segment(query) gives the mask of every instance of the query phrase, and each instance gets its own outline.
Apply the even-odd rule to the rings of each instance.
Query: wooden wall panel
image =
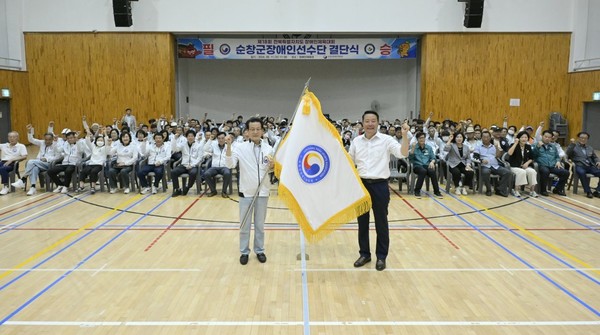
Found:
[[[54,120],[58,131],[65,127],[81,130],[81,117],[85,114],[89,120],[109,125],[114,117],[121,117],[126,107],[131,107],[139,122],[146,121],[161,114],[175,114],[175,58],[173,37],[167,33],[26,33],[25,40],[31,97],[32,123],[36,128],[45,129],[49,121]]]
[[[570,33],[528,33],[518,34],[462,33],[460,34],[426,34],[422,45],[421,116],[433,111],[436,119],[449,118],[455,120],[470,118],[483,125],[501,124],[504,115],[508,115],[510,124],[519,126],[527,124],[535,126],[542,120],[547,121],[550,112],[557,111],[566,115],[568,108],[569,77],[567,71],[569,56]],[[521,98],[521,107],[509,107],[509,98]]]
[[[12,130],[20,132],[20,142],[24,143],[28,143],[25,133],[26,129],[25,127],[29,122],[31,118],[31,113],[29,101],[29,96],[28,73],[19,71],[0,70],[0,87],[4,88],[5,87],[11,89],[11,122]],[[0,134],[0,142],[4,143],[7,141],[6,134]]]
[[[573,73],[569,74],[570,79],[569,102],[569,107],[567,117],[569,124],[570,137],[574,137],[574,135],[583,129],[583,103],[587,101],[591,101],[593,92],[600,92],[600,71],[586,71],[588,72]],[[600,136],[600,130],[598,130],[593,136]]]

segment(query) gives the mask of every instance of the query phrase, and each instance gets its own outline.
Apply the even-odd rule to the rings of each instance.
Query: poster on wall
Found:
[[[189,38],[178,38],[177,43],[178,58],[205,59],[289,60],[360,59],[416,59],[417,38],[378,38],[356,39],[340,38],[320,39],[267,39]]]

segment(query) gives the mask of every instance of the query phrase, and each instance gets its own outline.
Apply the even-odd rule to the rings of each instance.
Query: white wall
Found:
[[[572,16],[573,25],[573,29],[571,41],[571,49],[569,67],[569,71],[587,71],[600,69],[600,0],[574,0],[574,7]]]
[[[310,88],[321,101],[323,112],[330,114],[332,118],[338,120],[346,117],[357,121],[364,111],[371,108],[371,102],[376,99],[381,105],[380,114],[382,119],[408,118],[408,113],[416,108],[417,81],[416,60],[355,60],[295,61],[217,60],[204,60],[182,59],[178,61],[179,102],[179,115],[200,118],[207,112],[210,119],[220,122],[231,117],[233,112],[246,118],[255,114],[291,117],[305,81],[312,76]],[[186,95],[190,99],[189,104],[185,102]]]
[[[17,0],[0,0],[0,68],[16,70],[25,70],[25,61],[24,44],[22,35],[23,3]]]
[[[573,0],[486,0],[482,29],[467,29],[463,27],[464,4],[454,0],[379,0],[375,1],[353,0],[223,0],[216,1],[198,0],[143,0],[132,2],[134,27],[128,28],[114,28],[111,0],[18,0],[24,3],[24,31],[156,31],[179,32],[371,32],[379,33],[390,32],[404,33],[480,31],[509,32],[563,32],[572,30],[571,15]]]

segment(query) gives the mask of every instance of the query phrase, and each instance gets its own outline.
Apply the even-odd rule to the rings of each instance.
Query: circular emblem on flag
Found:
[[[330,166],[330,161],[329,157],[324,149],[315,145],[307,146],[300,152],[297,163],[298,171],[301,179],[305,182],[310,184],[319,182],[321,180],[328,174]]]
[[[369,43],[370,44],[365,45],[364,49],[366,54],[371,55],[375,52],[375,46],[373,44]]]

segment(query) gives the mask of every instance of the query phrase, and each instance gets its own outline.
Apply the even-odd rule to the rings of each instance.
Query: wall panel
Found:
[[[421,116],[433,111],[436,119],[447,118],[458,120],[470,117],[475,121],[485,126],[502,123],[503,116],[508,115],[510,124],[519,126],[527,124],[536,125],[542,120],[547,120],[550,112],[557,111],[566,114],[568,109],[569,78],[567,72],[569,56],[570,33],[485,34],[427,34],[423,40],[422,59]],[[521,98],[521,107],[509,107],[509,98]]]
[[[29,122],[31,118],[31,114],[29,102],[29,98],[28,73],[26,72],[3,70],[0,70],[0,87],[11,89],[11,121],[12,129],[19,132],[21,134],[20,141],[23,143],[28,143],[25,134],[26,126]],[[6,134],[0,134],[0,142],[3,143],[7,141]]]
[[[587,101],[591,101],[593,92],[600,92],[600,71],[590,71],[588,72],[573,73],[569,74],[570,79],[569,102],[569,110],[567,117],[569,124],[570,137],[574,137],[575,134],[583,129],[582,120],[583,122],[583,103]],[[600,130],[596,130],[595,132],[591,132],[591,135],[596,136],[600,136]]]
[[[32,122],[36,128],[44,129],[49,121],[54,120],[57,128],[82,129],[81,122],[82,115],[86,115],[90,120],[104,124],[112,123],[113,118],[122,116],[126,107],[131,107],[138,120],[143,121],[161,114],[173,114],[175,98],[174,67],[174,45],[172,35],[165,33],[139,34],[135,33],[50,33],[29,33],[25,36],[31,98]]]

